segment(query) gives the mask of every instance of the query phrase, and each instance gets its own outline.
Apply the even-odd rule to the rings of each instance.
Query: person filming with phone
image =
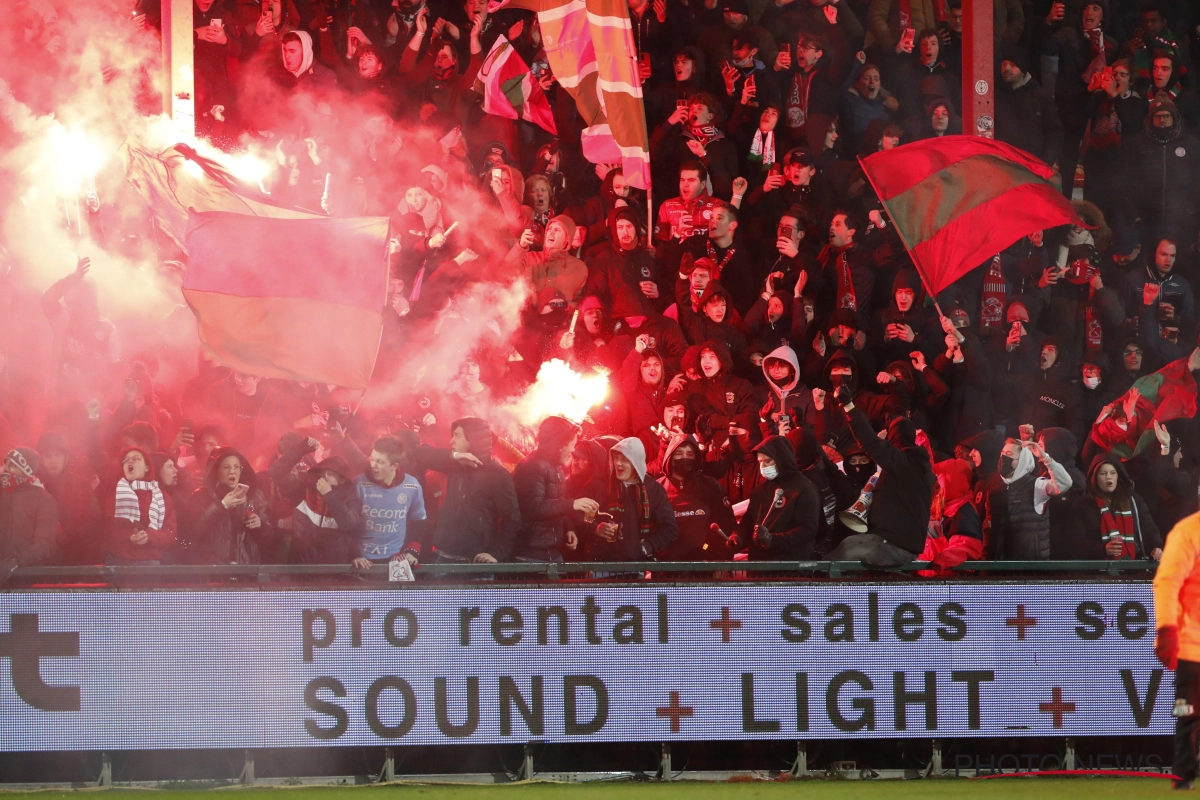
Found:
[[[193,551],[202,563],[225,564],[259,564],[273,559],[272,544],[275,530],[267,515],[268,501],[247,458],[233,447],[221,447],[214,451],[209,458],[203,487],[196,490],[189,503],[189,512],[183,522],[183,531]]]

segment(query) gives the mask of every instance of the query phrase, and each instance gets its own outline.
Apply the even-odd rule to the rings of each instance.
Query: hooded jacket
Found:
[[[781,346],[771,352],[763,359],[762,368],[770,394],[766,403],[759,412],[759,421],[765,437],[778,433],[777,414],[784,413],[791,417],[793,429],[804,425],[813,404],[811,391],[801,380],[798,357],[791,347]],[[778,384],[770,377],[769,366],[772,361],[784,361],[792,368],[792,378],[782,385]]]
[[[731,534],[737,524],[728,498],[718,482],[702,472],[704,456],[693,436],[674,436],[666,446],[661,461],[661,476],[657,482],[665,489],[676,520],[678,536],[667,549],[657,554],[659,559],[670,561],[692,561],[725,560],[729,558],[729,551],[724,537]],[[689,445],[696,456],[686,474],[678,482],[671,473],[670,462],[675,452],[683,445]],[[721,534],[714,532],[710,527],[715,524],[719,527]]]
[[[751,495],[747,509],[739,524],[736,545],[740,549],[748,548],[750,560],[805,560],[812,557],[818,534],[823,504],[817,489],[799,469],[791,443],[785,437],[772,436],[761,443],[754,451],[774,459],[777,475],[761,484]]]
[[[361,548],[364,526],[362,507],[353,478],[353,472],[345,460],[335,455],[319,462],[304,475],[305,496],[292,511],[292,558],[299,563],[345,564],[362,555]],[[338,474],[340,483],[323,496],[315,488],[316,481],[326,470]]]
[[[835,447],[840,450],[853,440],[846,416],[839,409],[833,395],[836,388],[832,379],[832,370],[836,367],[850,367],[851,373],[848,384],[856,407],[864,412],[872,423],[881,427],[891,417],[907,413],[912,398],[904,382],[897,381],[887,384],[887,393],[880,393],[861,388],[858,363],[848,350],[840,349],[832,354],[824,369],[822,388],[827,392],[822,411],[817,411],[814,403],[809,421],[821,443],[833,442]]]
[[[1066,428],[1081,441],[1088,433],[1081,413],[1082,401],[1078,385],[1072,382],[1061,346],[1058,346],[1058,358],[1048,370],[1038,370],[1033,374],[1019,378],[1016,397],[1018,413],[1013,422],[1017,424],[1032,424],[1035,430],[1056,427]],[[1043,346],[1058,342],[1052,336],[1043,341]]]
[[[640,228],[641,224],[633,210],[627,207],[613,209],[606,219],[609,241],[597,247],[594,252],[587,254],[588,279],[584,291],[585,295],[595,295],[605,307],[612,308],[622,287],[627,286],[641,294],[641,282],[646,281],[655,283],[658,288],[658,298],[652,299],[647,297],[646,301],[657,311],[663,310],[670,301],[670,282],[661,280],[658,267],[650,253],[644,247],[640,236],[632,250],[621,249],[616,233],[616,222],[620,219],[632,221],[634,225]]]
[[[868,520],[868,533],[878,535],[890,544],[915,555],[921,553],[924,547],[935,480],[929,451],[916,443],[916,429],[911,421],[903,417],[893,418],[887,427],[887,439],[879,439],[866,414],[856,406],[849,414],[850,428],[857,443],[882,469],[876,488]]]
[[[619,372],[620,388],[625,397],[632,434],[642,440],[648,454],[653,452],[657,457],[658,437],[650,429],[662,423],[662,416],[670,375],[666,361],[656,349],[649,348],[640,353],[635,349],[631,349],[623,362]],[[647,359],[657,357],[663,365],[662,377],[656,386],[645,385],[641,377],[641,366]]]
[[[729,424],[735,415],[753,413],[753,389],[747,381],[733,375],[733,362],[728,349],[723,343],[709,340],[704,342],[699,351],[710,350],[717,356],[721,369],[711,377],[703,376],[702,369],[700,380],[691,382],[685,390],[685,400],[689,413],[699,427],[706,421],[716,436],[712,443],[718,447],[727,436]]]
[[[488,553],[501,562],[508,560],[521,525],[520,509],[512,476],[491,454],[493,444],[491,431],[486,422],[477,418],[465,418],[451,423],[451,431],[461,426],[468,439],[470,452],[482,462],[482,466],[474,466],[457,461],[449,449],[422,446],[416,455],[419,469],[431,469],[446,474],[446,488],[434,535],[434,549],[440,553],[454,560],[472,560],[477,554]]]
[[[220,564],[258,564],[262,562],[267,543],[273,534],[268,515],[270,506],[248,459],[233,447],[221,447],[211,453],[205,473],[204,486],[194,492],[189,502],[190,514],[183,527],[186,538],[198,551],[198,555],[209,563]],[[249,486],[246,501],[225,509],[222,500],[233,489],[219,480],[220,464],[229,456],[236,456],[241,464],[242,470],[239,482]],[[255,529],[245,527],[246,518],[252,513],[258,515],[262,521],[259,528]]]
[[[985,543],[990,557],[999,560],[1042,560],[1050,558],[1052,549],[1049,511],[1046,507],[1052,497],[1064,495],[1073,485],[1069,474],[1063,466],[1051,458],[1046,466],[1049,477],[1038,477],[1037,462],[1029,448],[1022,447],[1011,475],[1006,477],[998,471],[988,483],[984,492],[985,510]]]
[[[620,525],[619,538],[610,543],[595,536],[591,537],[589,552],[590,559],[600,561],[641,561],[655,553],[666,551],[678,535],[678,527],[665,490],[657,481],[646,481],[647,466],[645,450],[640,440],[631,437],[619,441],[611,450],[626,457],[634,467],[637,483],[644,487],[647,496],[649,533],[646,539],[641,539],[636,487],[619,484],[613,476],[610,462],[604,497],[598,499],[602,511],[619,503],[625,512],[614,521]]]
[[[513,552],[515,557],[546,561],[561,560],[559,549],[564,541],[569,519],[574,513],[573,502],[566,492],[566,478],[561,466],[560,455],[562,450],[578,432],[578,427],[562,418],[552,416],[543,421],[538,431],[538,448],[515,467],[513,474],[513,481],[520,508],[521,526]]]
[[[892,284],[889,305],[875,314],[871,324],[867,331],[869,343],[879,364],[886,364],[900,360],[909,363],[911,351],[918,350],[925,354],[928,361],[932,362],[938,352],[944,352],[943,332],[931,314],[923,305],[924,294],[919,276],[915,270],[903,269],[898,272]],[[910,326],[915,337],[911,343],[899,338],[887,338],[887,328],[893,324]],[[901,312],[896,303],[895,295],[901,288],[914,291],[914,300],[908,311]]]
[[[681,324],[689,342],[700,344],[710,341],[719,341],[728,349],[735,365],[743,363],[745,359],[748,345],[746,337],[739,324],[735,324],[736,315],[732,296],[718,280],[712,280],[707,286],[699,302],[699,314],[681,314]],[[726,305],[726,313],[721,323],[713,322],[705,312],[705,305],[717,297],[724,298]]]
[[[1163,547],[1163,539],[1148,506],[1141,496],[1134,491],[1134,485],[1120,459],[1111,455],[1099,455],[1094,458],[1089,467],[1086,482],[1086,489],[1074,499],[1065,529],[1065,545],[1059,558],[1103,560],[1108,558],[1102,536],[1100,507],[1097,502],[1096,474],[1103,465],[1110,464],[1116,468],[1118,475],[1118,491],[1128,496],[1133,504],[1133,527],[1137,557],[1142,559],[1149,558],[1151,553]]]

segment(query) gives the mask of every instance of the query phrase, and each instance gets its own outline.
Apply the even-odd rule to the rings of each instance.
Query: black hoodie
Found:
[[[850,426],[855,439],[863,449],[882,469],[876,488],[868,520],[868,533],[880,536],[890,544],[914,554],[922,553],[926,536],[935,479],[929,452],[915,441],[916,430],[911,421],[900,416],[889,423],[887,439],[880,439],[863,411],[856,407],[849,414]]]
[[[749,560],[804,560],[812,557],[819,530],[822,511],[822,501],[817,489],[798,467],[792,445],[784,436],[772,436],[761,443],[755,451],[774,459],[777,474],[754,491],[738,528],[736,546],[742,549],[749,548]]]
[[[703,456],[695,439],[690,436],[676,436],[664,450],[662,461],[662,475],[658,482],[665,490],[676,520],[679,535],[666,549],[658,554],[659,560],[684,561],[728,560],[730,553],[721,535],[711,530],[711,525],[715,523],[726,536],[732,533],[736,523],[729,499],[718,482],[701,471]],[[683,445],[690,446],[696,455],[689,472],[678,482],[671,476],[670,463],[672,455]]]

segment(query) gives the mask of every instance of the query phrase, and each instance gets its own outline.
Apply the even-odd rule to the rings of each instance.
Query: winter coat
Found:
[[[915,443],[915,426],[904,417],[889,422],[887,439],[880,439],[863,411],[856,407],[849,414],[850,428],[857,443],[882,470],[876,486],[868,520],[868,532],[879,536],[892,545],[914,554],[922,552],[926,536],[935,479],[928,449]]]
[[[791,417],[793,428],[801,427],[808,416],[813,405],[812,392],[801,380],[797,355],[791,347],[781,346],[771,352],[764,358],[762,368],[770,394],[766,403],[759,412],[759,420],[764,438],[778,433],[777,415],[783,413]],[[782,385],[776,384],[769,375],[768,362],[772,359],[786,361],[793,368],[793,375],[790,381]]]
[[[291,556],[296,563],[347,564],[362,555],[361,544],[365,527],[362,503],[357,492],[351,469],[344,459],[336,456],[318,462],[305,476],[308,492],[316,495],[316,490],[311,486],[324,471],[334,471],[342,480],[321,498],[323,513],[318,512],[305,496],[292,511],[292,533]]]
[[[1035,460],[1029,448],[1023,448],[1011,476],[1006,479],[997,472],[982,487],[985,503],[985,544],[991,558],[999,560],[1042,560],[1050,558],[1052,547],[1051,541],[1049,501],[1052,497],[1065,494],[1074,483],[1064,467],[1056,461],[1050,461],[1048,477],[1038,477]]]
[[[177,523],[174,502],[166,488],[160,486],[165,506],[163,524],[157,530],[150,527],[148,515],[148,506],[142,509],[142,517],[136,524],[127,518],[115,518],[115,487],[111,487],[106,495],[103,510],[107,543],[106,556],[120,563],[132,563],[150,561],[161,561],[165,552],[176,544]],[[144,530],[149,537],[144,545],[135,545],[130,538],[136,530]],[[149,501],[150,490],[138,491],[140,501]]]
[[[523,557],[546,561],[559,559],[559,549],[564,540],[569,518],[573,512],[573,501],[567,496],[565,475],[557,460],[559,452],[566,442],[558,442],[548,449],[539,448],[517,465],[512,477],[520,509],[521,525],[513,550],[514,557]]]
[[[659,560],[674,561],[695,561],[728,560],[732,555],[722,536],[711,530],[711,525],[716,524],[725,536],[730,535],[737,524],[729,500],[721,486],[716,480],[704,474],[701,468],[703,455],[693,437],[674,437],[665,449],[661,461],[662,476],[657,480],[666,492],[676,520],[679,535],[665,550],[657,554]],[[692,471],[677,483],[670,473],[669,465],[672,454],[684,443],[690,444],[698,456],[692,466]]]
[[[1066,524],[1062,557],[1069,559],[1092,560],[1104,560],[1109,558],[1105,550],[1105,543],[1102,538],[1101,517],[1095,486],[1096,475],[1101,466],[1108,464],[1115,466],[1118,474],[1118,490],[1131,498],[1133,503],[1133,526],[1137,558],[1146,559],[1154,551],[1163,547],[1163,538],[1147,504],[1139,494],[1134,491],[1134,485],[1120,459],[1110,455],[1101,455],[1094,458],[1088,470],[1086,490],[1075,498]]]
[[[822,504],[818,490],[798,468],[791,443],[785,437],[773,436],[763,441],[755,450],[774,459],[778,473],[775,478],[766,481],[753,492],[746,511],[739,524],[736,544],[741,549],[749,548],[749,560],[805,560],[812,557],[819,530]]]
[[[204,486],[195,491],[189,501],[189,512],[181,531],[194,548],[194,554],[202,563],[225,564],[261,564],[273,532],[268,515],[270,505],[248,460],[234,448],[222,447],[212,453],[205,473]],[[242,466],[240,482],[250,487],[245,502],[226,509],[221,502],[232,488],[219,481],[219,468],[222,461],[229,456],[237,456]],[[258,529],[245,528],[246,518],[252,513],[257,514],[263,522]]]
[[[649,507],[649,532],[646,540],[641,538],[636,487],[617,483],[609,467],[603,495],[596,498],[602,511],[620,501],[625,513],[614,521],[620,525],[620,538],[612,542],[605,541],[596,536],[591,536],[588,545],[589,559],[597,561],[644,561],[655,553],[666,551],[678,536],[678,526],[666,492],[658,482],[646,479],[645,451],[629,445],[638,440],[626,439],[614,446],[613,450],[626,456],[633,464],[638,482],[645,488]]]
[[[713,444],[719,446],[724,440],[730,423],[735,415],[753,413],[753,389],[747,381],[733,375],[733,361],[726,346],[722,342],[705,341],[700,350],[711,349],[717,356],[722,367],[713,377],[703,377],[699,380],[691,382],[685,390],[685,401],[691,419],[706,417],[716,435]]]
[[[446,474],[446,488],[434,535],[434,549],[454,559],[470,559],[485,552],[502,562],[508,560],[521,526],[520,509],[512,477],[504,467],[491,456],[490,435],[487,443],[473,441],[471,450],[484,465],[477,467],[459,463],[448,449],[421,447],[416,458],[420,470],[432,469]]]
[[[14,564],[21,567],[46,565],[51,562],[55,554],[58,519],[58,510],[54,500],[39,483],[35,480],[16,487],[11,491],[0,491],[0,564]]]

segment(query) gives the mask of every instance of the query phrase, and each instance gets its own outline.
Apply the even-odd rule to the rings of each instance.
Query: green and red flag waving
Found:
[[[860,158],[862,168],[893,222],[929,292],[936,295],[959,278],[1028,234],[1069,223],[1088,228],[1052,180],[1054,173],[1050,167],[1025,151],[995,140],[973,136],[945,136],[923,140]]]
[[[483,96],[483,110],[487,113],[510,119],[522,119],[535,124],[552,134],[557,134],[552,108],[541,86],[533,76],[529,67],[515,50],[505,36],[501,35],[496,40],[490,52],[483,62],[475,81],[474,90]]]
[[[1197,410],[1197,384],[1189,368],[1189,358],[1183,358],[1170,363],[1158,371],[1139,378],[1126,393],[1112,404],[1113,411],[1095,423],[1090,434],[1093,441],[1105,452],[1110,452],[1124,460],[1132,458],[1157,442],[1153,426],[1156,421],[1161,424],[1174,419],[1195,417]]]

